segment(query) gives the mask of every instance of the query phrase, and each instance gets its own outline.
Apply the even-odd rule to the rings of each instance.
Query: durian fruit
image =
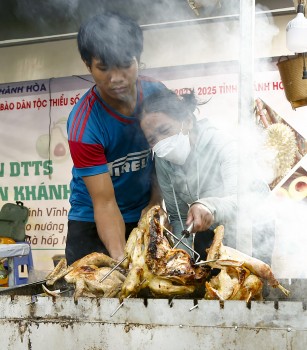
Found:
[[[286,174],[291,168],[294,164],[296,157],[296,153],[298,150],[295,134],[288,125],[281,123],[276,123],[269,125],[265,131],[266,132],[264,146],[269,152],[274,152],[275,156],[272,165],[274,173],[274,179],[278,179],[286,175]]]

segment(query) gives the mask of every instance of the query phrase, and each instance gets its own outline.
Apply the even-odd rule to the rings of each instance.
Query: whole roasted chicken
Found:
[[[126,245],[125,250],[126,259],[124,263],[124,267],[130,270],[122,286],[120,297],[121,300],[132,295],[136,295],[141,289],[148,287],[151,292],[154,296],[164,296],[169,297],[177,295],[187,295],[193,293],[196,286],[196,282],[203,280],[207,275],[206,270],[201,267],[197,267],[193,266],[193,260],[187,251],[179,249],[173,249],[169,239],[164,233],[164,226],[168,225],[167,215],[163,209],[159,206],[153,206],[140,220],[137,227],[131,233]]]
[[[49,286],[53,285],[56,281],[64,277],[65,281],[68,283],[74,284],[75,288],[74,296],[75,302],[80,296],[95,297],[116,297],[120,291],[125,278],[126,271],[121,267],[117,267],[102,283],[101,281],[117,264],[118,262],[110,257],[102,253],[94,252],[76,261],[71,265],[67,267],[66,259],[62,258],[55,268],[46,278],[47,279],[46,284]],[[46,293],[57,297],[57,292],[50,291],[47,287],[43,287]]]
[[[288,297],[289,291],[282,286],[275,277],[269,265],[258,259],[251,257],[232,248],[222,244],[224,233],[224,227],[221,225],[216,228],[213,242],[208,251],[207,260],[212,262],[208,263],[212,268],[216,268],[221,270],[217,276],[212,277],[210,281],[206,282],[206,290],[205,299],[214,299],[225,300],[229,299],[250,301],[251,299],[258,300],[262,300],[262,293],[263,281],[267,281],[270,286],[279,288]]]

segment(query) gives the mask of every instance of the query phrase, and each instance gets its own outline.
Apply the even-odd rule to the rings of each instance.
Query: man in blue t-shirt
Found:
[[[143,49],[143,37],[141,28],[132,20],[110,13],[105,13],[92,18],[80,28],[78,35],[78,46],[80,54],[96,84],[85,93],[70,113],[67,125],[68,141],[73,162],[70,203],[71,207],[68,217],[68,230],[65,254],[68,264],[92,252],[103,252],[118,260],[123,259],[126,240],[130,232],[137,224],[143,210],[159,202],[158,192],[152,190],[152,180],[154,176],[153,164],[149,146],[140,127],[138,116],[140,104],[145,97],[166,87],[161,83],[138,75],[140,56]]]

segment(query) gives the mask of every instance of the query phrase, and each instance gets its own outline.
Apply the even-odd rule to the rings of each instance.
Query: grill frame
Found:
[[[306,287],[306,280],[291,280],[290,286],[281,281],[284,286],[292,291],[292,297],[287,300],[277,300],[281,295],[281,291],[271,289],[269,297],[274,300],[260,302],[252,301],[248,305],[243,301],[216,301],[185,299],[153,299],[135,298],[125,299],[124,304],[112,317],[110,316],[119,305],[118,298],[80,298],[76,304],[72,297],[51,298],[38,296],[34,304],[31,295],[0,295],[0,334],[7,334],[1,342],[3,348],[16,350],[23,349],[26,343],[33,350],[40,349],[44,341],[44,350],[65,349],[106,349],[110,350],[121,349],[154,349],[158,348],[172,350],[191,349],[195,350],[207,348],[212,349],[257,349],[261,348],[306,350],[307,340],[307,313],[306,301],[292,301],[299,296],[299,289]]]

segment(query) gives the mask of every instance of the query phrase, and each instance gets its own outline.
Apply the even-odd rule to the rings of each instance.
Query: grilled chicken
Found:
[[[82,258],[76,261],[71,265],[69,265],[75,268],[75,267],[79,267],[85,265],[94,265],[98,267],[111,267],[111,268],[115,267],[118,263],[119,262],[115,260],[103,253],[94,252],[90,254],[89,254]]]
[[[97,297],[116,297],[120,290],[123,283],[125,279],[125,276],[115,269],[102,283],[100,281],[106,274],[110,272],[111,267],[102,267],[100,268],[94,265],[82,265],[75,268],[65,276],[65,280],[69,283],[75,284],[75,291],[74,296],[75,302],[80,296]]]
[[[117,261],[108,256],[103,253],[93,252],[76,261],[72,265],[68,266],[65,258],[61,259],[53,271],[46,277],[47,281],[46,284],[50,286],[54,284],[58,280],[65,276],[72,271],[77,268],[83,266],[94,265],[97,267],[108,267],[112,268],[118,264]],[[127,273],[123,267],[118,267],[117,270],[123,274]]]
[[[156,296],[163,296],[185,295],[193,293],[195,289],[195,282],[200,281],[207,276],[207,271],[200,267],[194,267],[192,258],[186,251],[172,248],[169,241],[163,232],[164,225],[167,225],[167,216],[160,206],[154,206],[139,221],[138,227],[133,230],[127,242],[125,252],[127,258],[125,262],[125,267],[129,267],[129,272],[123,285],[120,295],[121,300],[131,295],[135,295],[142,289],[148,287],[152,294]]]
[[[65,259],[61,259],[55,268],[46,278],[47,279],[46,284],[49,286],[53,285],[56,281],[64,277],[65,281],[75,285],[75,291],[74,296],[75,302],[80,296],[97,297],[116,297],[120,291],[125,278],[126,270],[122,267],[118,267],[104,280],[100,282],[103,277],[114,267],[119,263],[110,257],[102,253],[94,252],[76,261],[68,267]],[[58,296],[54,292],[44,288],[46,293],[53,296]]]
[[[58,263],[54,269],[50,274],[48,274],[46,278],[47,280],[46,284],[51,286],[52,285],[58,280],[63,277],[70,271],[73,269],[67,267],[67,262],[65,258],[62,258]]]
[[[267,281],[274,288],[279,288],[288,297],[289,291],[280,285],[278,281],[275,277],[269,265],[258,259],[249,256],[230,247],[224,246],[222,242],[224,235],[224,227],[221,225],[216,228],[213,242],[208,251],[207,260],[214,260],[208,265],[214,268],[221,269],[221,272],[206,283],[206,291],[205,298],[212,299],[218,299],[222,300],[229,299],[244,300],[248,301],[251,299],[259,300],[261,298],[263,281]]]
[[[247,270],[243,268],[237,267],[224,267],[218,275],[213,277],[209,282],[206,282],[206,290],[205,299],[233,300],[246,300],[248,303],[251,299],[256,300],[262,300],[262,288],[263,284],[260,278],[252,274]]]
[[[101,283],[101,279],[119,262],[102,253],[93,253],[88,255],[68,266],[65,259],[61,260],[54,270],[47,277],[47,285],[53,285],[56,280],[64,277],[67,282],[75,285],[75,301],[81,296],[96,297],[119,297],[121,301],[125,298],[137,295],[143,288],[148,288],[153,296],[163,296],[168,297],[193,294],[197,285],[207,280],[208,270],[199,266],[195,266],[192,258],[186,251],[172,248],[172,244],[164,232],[164,227],[168,227],[167,215],[158,205],[148,211],[140,220],[137,228],[132,231],[125,247],[125,261]],[[262,300],[263,281],[267,281],[272,287],[278,287],[288,296],[288,291],[280,285],[269,266],[260,260],[253,258],[234,249],[223,245],[224,227],[219,225],[215,230],[215,235],[212,245],[208,250],[207,263],[210,267],[220,269],[220,273],[205,283],[206,288],[205,299],[232,300]],[[49,295],[55,295],[51,290]]]

